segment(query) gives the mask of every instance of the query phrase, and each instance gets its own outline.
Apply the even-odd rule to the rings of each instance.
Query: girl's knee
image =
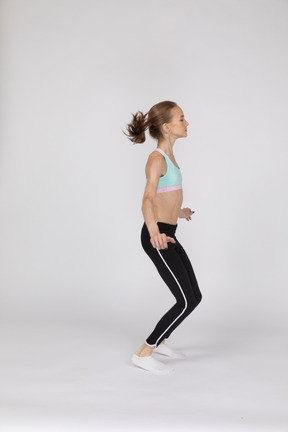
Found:
[[[196,304],[195,299],[191,300],[188,300],[186,309],[185,314],[188,315],[194,310],[197,305],[197,302]]]
[[[188,315],[196,308],[201,301],[202,297],[201,292],[200,295],[196,297],[193,296],[193,298],[187,298],[186,313]]]

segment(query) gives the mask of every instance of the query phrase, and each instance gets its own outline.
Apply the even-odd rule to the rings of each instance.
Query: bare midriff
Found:
[[[157,222],[162,222],[174,225],[176,225],[183,200],[183,189],[172,191],[156,194],[154,201],[154,211],[155,217]]]

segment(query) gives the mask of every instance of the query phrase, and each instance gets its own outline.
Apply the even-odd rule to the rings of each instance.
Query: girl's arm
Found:
[[[142,204],[142,211],[146,225],[148,229],[150,236],[150,240],[153,247],[161,249],[167,249],[167,242],[171,241],[175,244],[175,240],[163,233],[161,235],[156,221],[154,210],[154,200],[156,196],[160,176],[163,169],[163,163],[162,158],[157,155],[153,156],[149,156],[146,166],[146,170],[147,181],[143,197]]]

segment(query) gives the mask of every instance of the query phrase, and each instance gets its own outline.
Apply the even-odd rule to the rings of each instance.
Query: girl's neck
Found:
[[[175,141],[173,142],[166,140],[159,140],[158,143],[158,147],[161,148],[168,156],[169,154],[173,155],[173,147],[175,143]]]

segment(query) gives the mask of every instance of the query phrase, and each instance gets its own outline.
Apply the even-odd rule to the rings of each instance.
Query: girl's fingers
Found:
[[[167,242],[169,242],[176,243],[175,239],[171,237],[167,236]]]

